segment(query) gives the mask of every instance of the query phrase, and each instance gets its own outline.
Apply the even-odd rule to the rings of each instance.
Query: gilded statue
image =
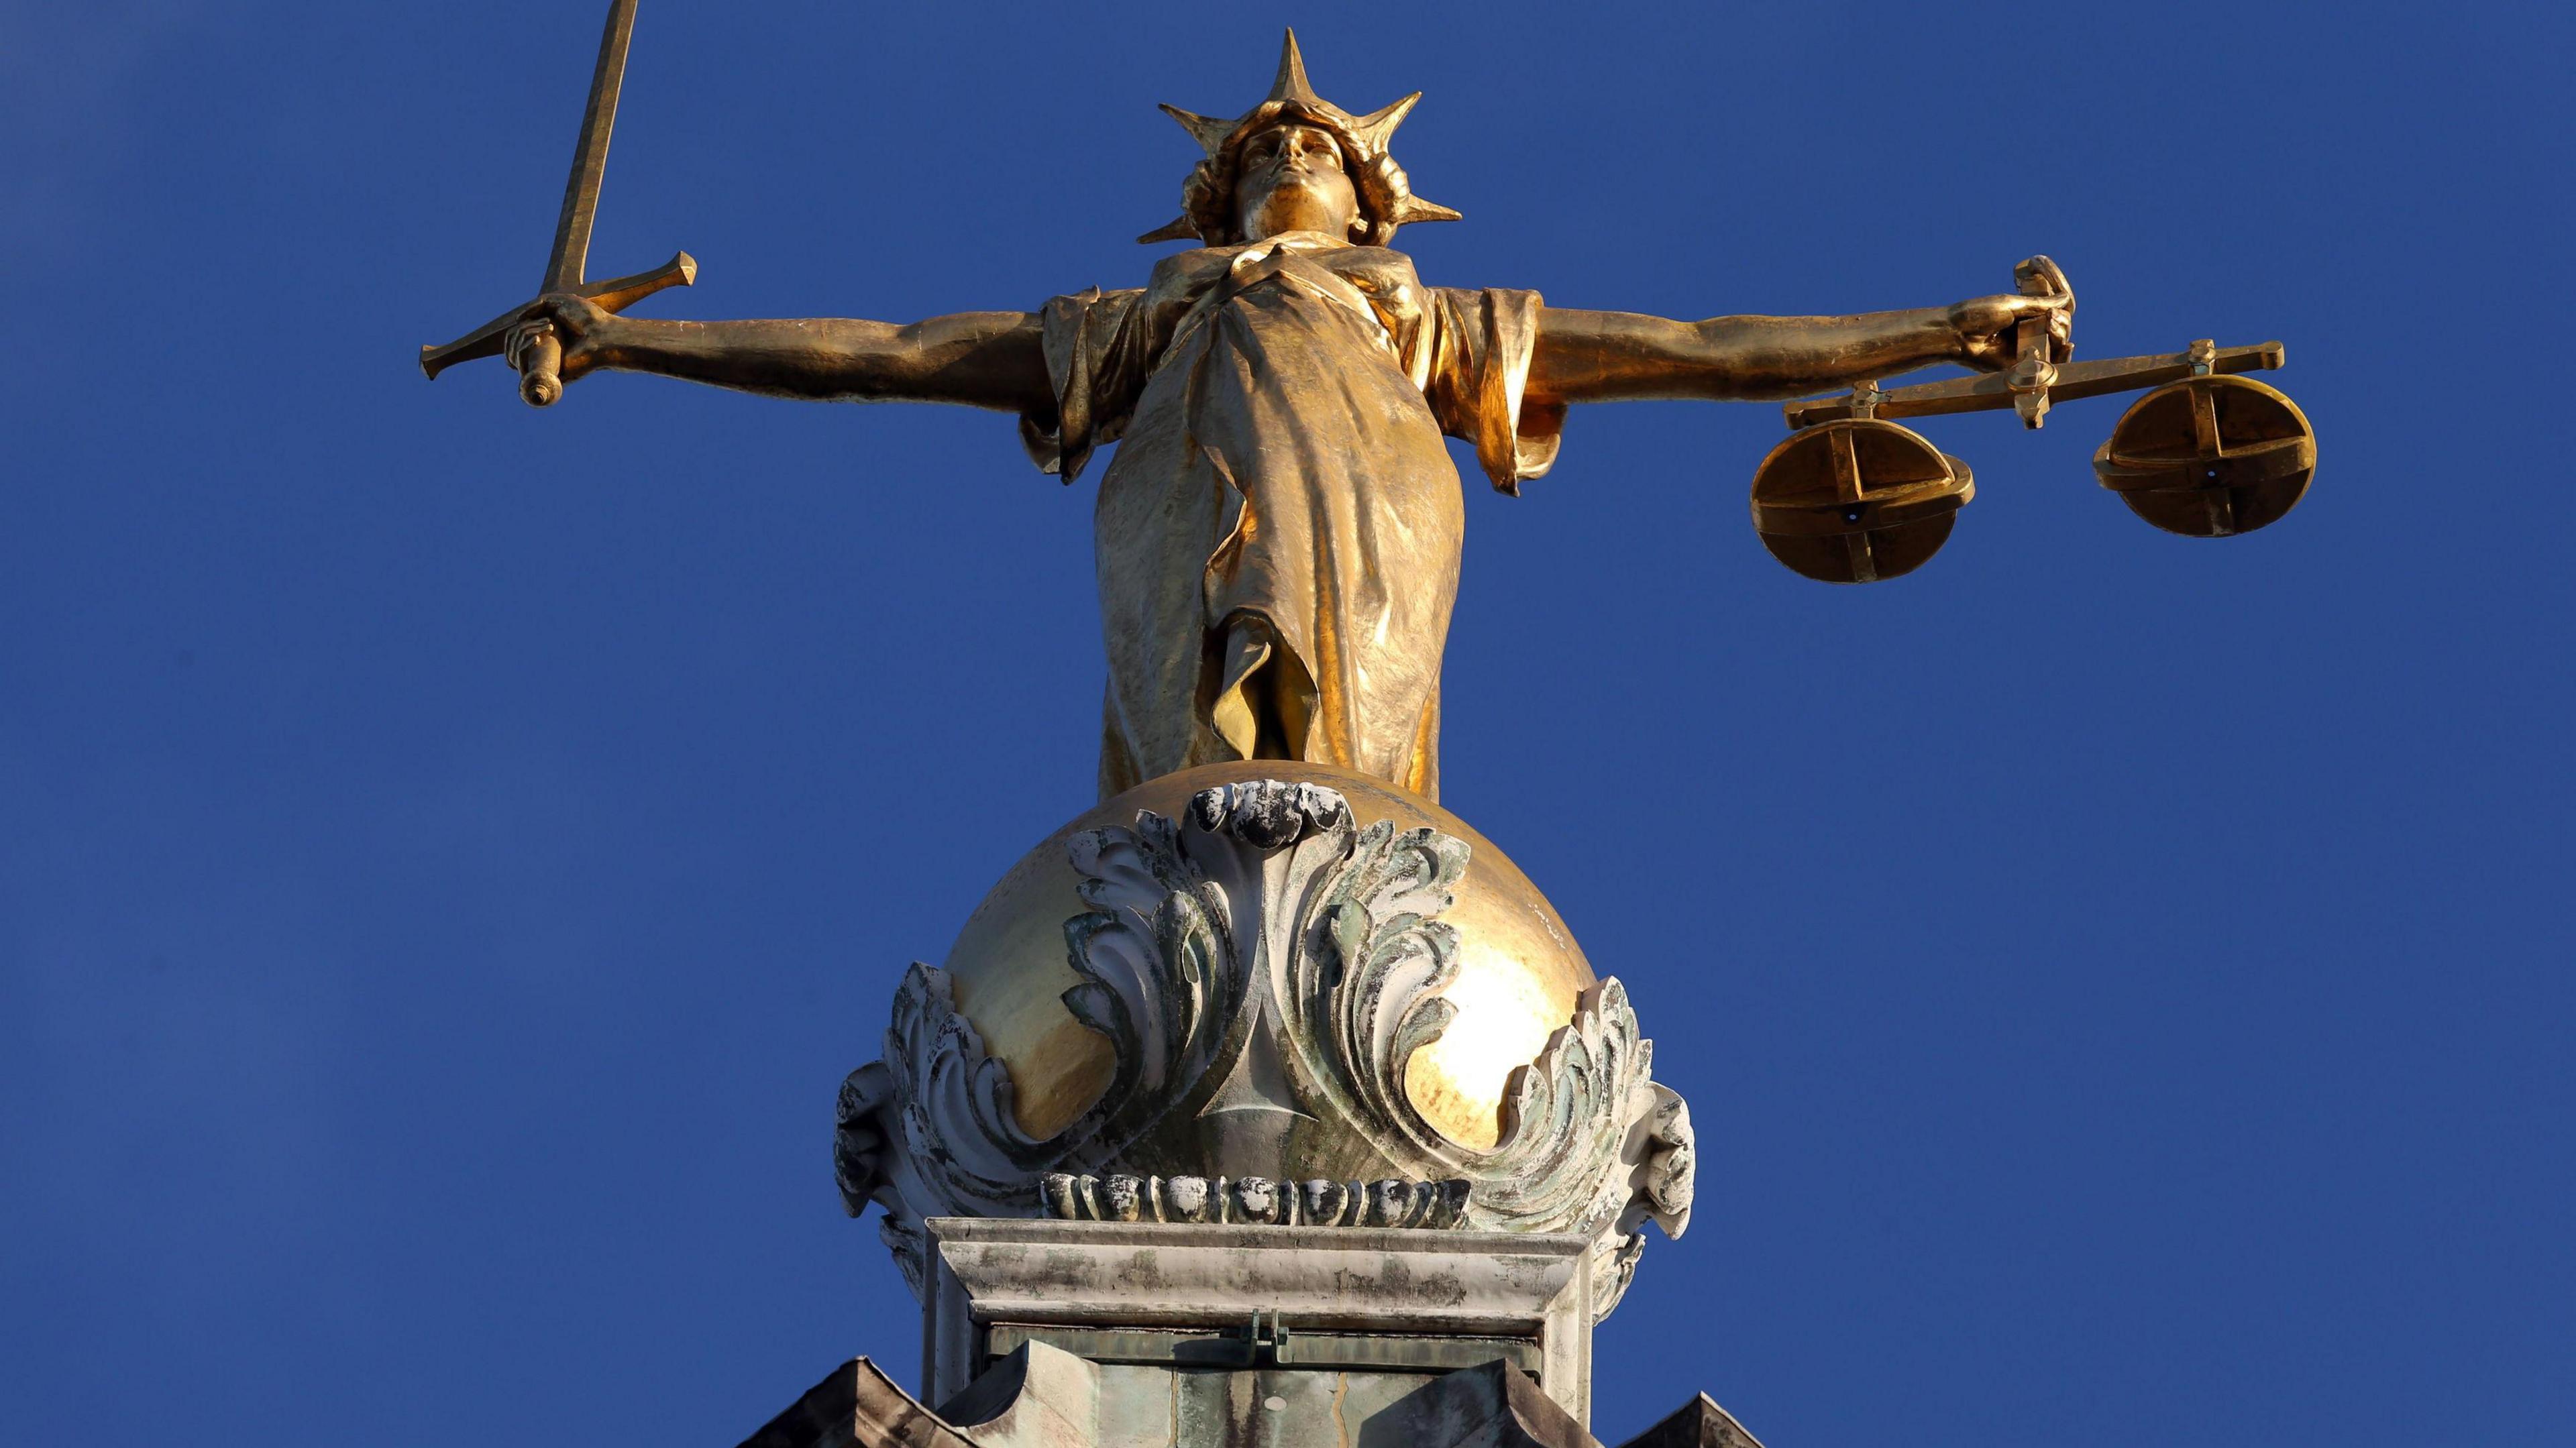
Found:
[[[2017,336],[2045,328],[2062,352],[2073,293],[1981,296],[1947,306],[1846,316],[1721,316],[1697,322],[1552,306],[1527,289],[1427,287],[1394,242],[1401,226],[1460,216],[1414,195],[1388,144],[1420,94],[1356,115],[1315,93],[1291,33],[1268,96],[1240,117],[1214,119],[1166,106],[1204,151],[1184,187],[1182,216],[1139,240],[1190,244],[1156,263],[1140,288],[1059,295],[1033,311],[965,312],[902,325],[855,319],[672,321],[617,315],[613,283],[578,291],[579,255],[546,297],[511,321],[501,344],[525,373],[540,349],[564,384],[601,371],[645,372],[791,399],[944,402],[1014,413],[1037,466],[1072,482],[1101,446],[1119,445],[1097,488],[1095,549],[1107,671],[1099,778],[1102,798],[1193,764],[1279,758],[1339,765],[1437,799],[1441,659],[1459,578],[1464,498],[1443,437],[1467,440],[1490,484],[1508,495],[1549,470],[1570,405],[1629,399],[1790,399],[1948,362],[1992,372],[2013,363]]]

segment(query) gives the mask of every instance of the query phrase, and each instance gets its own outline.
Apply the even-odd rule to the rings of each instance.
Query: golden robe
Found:
[[[1044,310],[1044,350],[1059,408],[1052,427],[1025,420],[1023,434],[1040,466],[1072,480],[1097,445],[1120,442],[1096,501],[1096,556],[1108,669],[1100,784],[1103,799],[1166,772],[1221,759],[1290,758],[1341,764],[1436,800],[1440,660],[1458,582],[1464,500],[1442,435],[1470,440],[1490,481],[1506,493],[1553,462],[1563,411],[1522,405],[1540,299],[1530,291],[1424,289],[1403,254],[1295,233],[1242,246],[1200,249],[1165,258],[1144,289],[1055,298]]]

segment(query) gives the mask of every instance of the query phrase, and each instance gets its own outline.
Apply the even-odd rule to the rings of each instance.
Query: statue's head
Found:
[[[1406,221],[1457,220],[1460,213],[1413,197],[1405,174],[1388,153],[1387,141],[1420,96],[1417,92],[1366,116],[1353,116],[1311,90],[1293,32],[1287,34],[1277,77],[1269,97],[1247,114],[1232,120],[1204,117],[1168,105],[1161,107],[1193,134],[1207,154],[1185,185],[1183,215],[1139,241],[1195,239],[1207,245],[1235,244],[1292,230],[1320,231],[1362,244],[1384,245]]]
[[[1342,139],[1328,126],[1286,118],[1246,140],[1237,159],[1233,201],[1234,234],[1247,241],[1299,230],[1319,232],[1360,241],[1363,222],[1358,192],[1347,167]]]

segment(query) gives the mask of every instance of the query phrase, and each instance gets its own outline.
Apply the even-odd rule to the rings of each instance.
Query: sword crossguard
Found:
[[[699,264],[685,250],[652,271],[565,288],[571,294],[585,298],[609,313],[619,313],[648,295],[673,287],[694,285]],[[426,375],[432,379],[454,364],[504,354],[511,349],[511,335],[529,321],[542,297],[513,308],[447,345],[422,347],[419,361]],[[560,397],[560,339],[546,332],[554,347],[550,355],[530,346],[509,359],[522,374],[522,395],[532,406],[547,406]],[[548,357],[542,386],[524,363]]]

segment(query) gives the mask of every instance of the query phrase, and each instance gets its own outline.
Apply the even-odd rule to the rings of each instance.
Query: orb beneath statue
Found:
[[[1066,846],[1081,831],[1134,824],[1141,810],[1179,819],[1195,794],[1212,786],[1271,778],[1310,782],[1339,792],[1362,827],[1386,820],[1400,830],[1427,826],[1469,844],[1471,858],[1442,919],[1458,930],[1460,970],[1441,993],[1458,1011],[1440,1036],[1413,1055],[1404,1072],[1406,1095],[1426,1120],[1455,1143],[1482,1151],[1497,1145],[1504,1092],[1513,1071],[1530,1062],[1572,1017],[1581,994],[1596,983],[1594,971],[1553,907],[1502,851],[1438,805],[1373,778],[1327,765],[1267,759],[1207,765],[1156,779],[1085,812],[1032,849],[996,885],[968,921],[942,964],[954,982],[956,1004],[1009,1074],[1022,1129],[1040,1140],[1060,1131],[1096,1102],[1111,1080],[1115,1059],[1110,1041],[1079,1023],[1061,997],[1081,979],[1069,962],[1065,923],[1087,911]]]

